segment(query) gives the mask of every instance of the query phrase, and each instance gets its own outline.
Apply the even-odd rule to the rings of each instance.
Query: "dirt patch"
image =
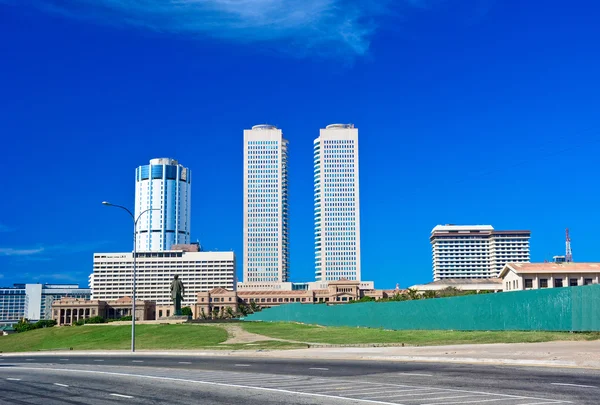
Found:
[[[240,325],[234,324],[206,324],[206,326],[216,326],[225,329],[228,335],[228,340],[219,344],[245,344],[266,341],[279,341],[293,343],[306,343],[291,340],[281,339],[266,336],[249,332],[243,329]]]

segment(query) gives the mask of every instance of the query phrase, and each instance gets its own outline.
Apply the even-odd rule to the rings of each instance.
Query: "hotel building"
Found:
[[[477,278],[486,279],[498,278],[506,263],[526,263],[530,261],[529,247],[530,231],[525,230],[509,231],[496,231],[491,225],[462,226],[450,225],[437,225],[431,232],[430,240],[432,247],[433,271],[433,280]]]
[[[314,140],[314,212],[315,234],[315,281],[330,281],[344,279],[355,281],[361,281],[360,218],[358,139],[358,130],[351,124],[334,124],[320,130],[320,136]]]
[[[244,231],[243,272],[244,288],[252,288],[253,284],[260,288],[264,286],[287,282],[289,278],[289,242],[288,219],[288,141],[283,138],[282,130],[270,125],[257,125],[248,130],[244,130]]]
[[[156,303],[158,313],[164,309],[164,313],[172,308],[172,301],[170,291],[170,286],[174,275],[178,275],[185,287],[185,291],[182,301],[182,306],[192,306],[196,301],[198,292],[209,291],[218,287],[232,290],[236,290],[236,266],[234,252],[207,252],[199,251],[198,245],[175,245],[171,251],[153,252],[142,252],[137,255],[136,299],[143,301],[152,301]],[[89,278],[93,300],[114,301],[126,296],[132,297],[132,283],[133,255],[129,252],[124,253],[95,253],[93,272]]]
[[[136,219],[143,211],[151,208],[158,209],[146,212],[139,220],[136,233],[137,251],[160,251],[169,250],[173,244],[190,244],[191,200],[191,171],[179,164],[177,160],[166,158],[151,159],[148,165],[141,166],[136,169],[135,212]]]

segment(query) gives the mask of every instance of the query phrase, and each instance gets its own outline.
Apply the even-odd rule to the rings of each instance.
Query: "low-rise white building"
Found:
[[[152,301],[157,304],[157,311],[161,310],[160,306],[171,307],[172,303],[170,292],[170,286],[174,275],[178,275],[185,287],[185,293],[182,302],[182,306],[191,306],[196,303],[198,293],[212,290],[219,287],[231,290],[236,290],[236,264],[234,252],[217,252],[189,251],[189,245],[179,245],[180,250],[175,250],[156,252],[137,252],[137,267],[136,296],[137,300]],[[91,299],[107,301],[116,300],[124,296],[132,296],[132,286],[133,253],[95,253],[93,273],[89,276],[89,282],[92,293]]]
[[[582,263],[565,262],[561,263],[507,263],[499,276],[502,280],[503,291],[527,290],[534,289],[579,286],[583,285],[596,284],[600,283],[600,263]]]
[[[501,279],[496,278],[484,279],[474,279],[444,279],[425,284],[415,285],[409,288],[420,292],[431,291],[441,291],[451,287],[461,291],[491,291],[495,292],[503,290],[502,289]]]

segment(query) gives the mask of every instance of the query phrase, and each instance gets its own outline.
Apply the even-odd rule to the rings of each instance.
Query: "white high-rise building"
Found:
[[[144,211],[150,208],[159,209],[146,212],[139,220],[137,228],[137,251],[162,251],[169,250],[173,244],[190,244],[191,180],[191,171],[179,164],[177,160],[166,158],[151,159],[149,165],[140,166],[136,170],[135,211],[136,218]]]
[[[254,283],[263,286],[267,284],[287,282],[289,277],[288,194],[288,141],[284,139],[281,130],[271,125],[256,125],[250,130],[244,130],[244,240],[243,277],[246,288]]]
[[[216,288],[221,288],[232,290],[236,290],[236,267],[235,256],[233,252],[211,252],[199,251],[195,245],[182,245],[175,246],[175,250],[156,252],[142,252],[137,254],[136,267],[136,294],[138,300],[156,301],[158,314],[165,307],[170,307],[172,303],[170,287],[174,275],[178,275],[185,287],[185,293],[182,300],[182,306],[193,306],[197,301],[198,292],[210,291]],[[94,253],[93,272],[88,278],[93,300],[115,300],[126,296],[131,297],[132,289],[133,255],[130,251],[123,253]]]
[[[432,229],[430,240],[432,245],[433,267],[433,277],[434,281],[445,279],[484,278],[497,278],[504,267],[508,263],[528,263],[530,259],[529,248],[530,231],[525,230],[507,231],[496,231],[491,225],[460,226],[452,225],[439,225]]]
[[[320,136],[314,140],[314,210],[315,232],[315,277],[317,281],[329,281],[343,278],[356,281],[361,281],[360,216],[358,141],[358,129],[351,124],[334,124],[320,130]]]

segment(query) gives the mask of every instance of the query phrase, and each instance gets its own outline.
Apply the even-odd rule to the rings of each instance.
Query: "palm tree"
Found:
[[[428,299],[437,298],[438,296],[436,291],[431,290],[429,291],[425,291],[422,296],[424,299]]]
[[[421,298],[421,294],[417,290],[409,288],[407,291],[407,293],[409,300],[418,300]]]
[[[234,312],[232,308],[228,306],[226,309],[226,312],[229,319],[230,317],[230,319],[235,317],[235,316]]]
[[[251,301],[250,304],[250,308],[253,313],[258,312],[262,311],[261,310],[260,306],[254,301]]]

